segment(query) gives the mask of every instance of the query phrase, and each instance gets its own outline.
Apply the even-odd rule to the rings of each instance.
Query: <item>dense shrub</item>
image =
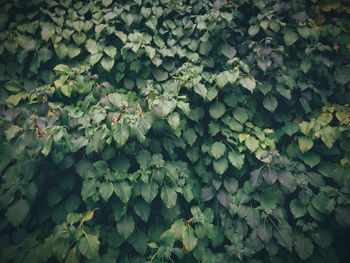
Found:
[[[1,113],[0,262],[301,262],[345,262],[349,260],[350,190],[350,84],[350,54],[349,1],[205,0],[133,0],[126,1],[18,0],[1,2],[0,19],[0,101]]]

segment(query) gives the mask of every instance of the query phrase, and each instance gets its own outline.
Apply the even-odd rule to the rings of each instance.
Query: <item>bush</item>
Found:
[[[350,256],[347,248],[350,220],[350,97],[350,30],[348,2],[334,1],[203,0],[57,1],[52,0],[32,1],[4,1],[0,13],[0,69],[1,145],[0,170],[1,174],[0,195],[1,262],[287,262],[345,262]]]

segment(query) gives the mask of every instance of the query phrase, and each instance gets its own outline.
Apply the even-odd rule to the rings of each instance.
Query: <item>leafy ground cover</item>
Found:
[[[0,20],[0,123],[1,127],[0,168],[0,262],[201,262],[205,263],[226,262],[349,262],[350,256],[348,248],[350,217],[350,30],[350,5],[348,1],[304,1],[246,0],[236,1],[181,0],[86,1],[56,0],[26,1],[1,1]]]

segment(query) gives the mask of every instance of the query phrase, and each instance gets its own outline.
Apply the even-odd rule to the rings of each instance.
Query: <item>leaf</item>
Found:
[[[312,233],[312,236],[314,240],[321,248],[325,249],[329,247],[333,242],[333,234],[331,230],[324,228],[317,228],[319,229],[315,229]]]
[[[187,129],[183,134],[183,136],[186,142],[191,146],[195,143],[198,137],[194,129],[190,128],[191,129]]]
[[[207,187],[203,187],[201,190],[201,197],[203,201],[209,201],[214,198],[215,194],[215,189],[211,186]]]
[[[147,46],[146,45],[145,50],[149,58],[152,59],[155,57],[156,51],[153,47],[149,46]]]
[[[89,234],[85,233],[83,237],[79,240],[78,244],[78,248],[81,254],[86,257],[86,258],[91,259],[98,257],[98,253],[100,245],[100,242],[97,235]]]
[[[119,234],[120,234],[126,239],[133,233],[135,229],[135,225],[134,220],[132,216],[129,216],[125,215],[117,224],[117,229]]]
[[[100,52],[100,47],[95,40],[89,39],[88,41],[87,39],[85,46],[88,51],[91,55],[93,55]]]
[[[233,150],[229,152],[228,157],[229,162],[235,167],[240,170],[243,167],[244,163],[245,155],[243,154],[238,153],[238,152]]]
[[[275,97],[271,96],[266,96],[268,97],[265,97],[263,101],[263,105],[268,111],[273,112],[274,112],[278,104],[278,103]]]
[[[275,209],[277,205],[278,201],[277,197],[275,192],[270,191],[266,191],[260,194],[260,200],[261,206],[265,209]]]
[[[248,34],[251,36],[253,36],[257,34],[258,33],[260,29],[259,25],[251,25],[248,30]]]
[[[298,254],[302,260],[304,260],[311,256],[313,253],[313,249],[314,247],[310,239],[310,238],[304,236],[304,234],[298,234],[295,239],[294,242],[294,246],[295,250]]]
[[[106,201],[108,201],[111,196],[112,196],[114,188],[113,183],[109,182],[102,182],[100,185],[99,192],[102,198]]]
[[[205,98],[207,94],[207,90],[205,86],[203,84],[199,83],[197,83],[194,87],[194,91],[203,98]]]
[[[99,52],[98,53],[92,54],[89,58],[89,64],[92,66],[96,64],[101,59],[103,55],[103,53]]]
[[[59,64],[55,66],[53,70],[54,70],[61,73],[68,73],[70,72],[70,68],[66,65],[62,64]]]
[[[132,192],[132,187],[125,181],[121,181],[123,182],[114,183],[114,191],[115,193],[123,203],[127,204],[131,196]]]
[[[79,256],[77,252],[77,248],[75,245],[69,252],[65,260],[65,263],[79,263]]]
[[[214,103],[210,106],[209,111],[210,115],[215,119],[217,119],[221,117],[225,112],[225,107],[223,103],[219,102],[216,102]]]
[[[188,252],[192,251],[197,245],[198,240],[195,234],[195,231],[191,228],[193,227],[188,226],[185,230],[182,235],[182,241],[184,246]]]
[[[218,160],[213,161],[213,165],[215,172],[219,174],[220,175],[224,174],[224,173],[228,168],[228,163],[227,158],[224,157]]]
[[[255,152],[259,146],[259,141],[253,137],[249,135],[248,135],[245,140],[245,144],[248,149],[252,152]]]
[[[154,183],[150,183],[148,184],[142,184],[141,187],[141,195],[148,204],[150,204],[155,197],[157,196],[158,192],[158,184]]]
[[[113,1],[114,0],[102,0],[102,4],[106,7],[110,5]]]
[[[106,47],[105,47],[104,51],[114,62],[114,59],[117,53],[117,49],[113,46],[108,46]]]
[[[242,108],[240,107],[236,109],[233,113],[234,118],[238,121],[243,124],[244,123],[249,119],[248,112],[245,108]]]
[[[319,164],[321,160],[319,155],[318,155],[314,153],[309,152],[307,153],[302,155],[301,158],[308,166],[312,168],[318,164]]]
[[[50,23],[41,23],[41,36],[42,40],[47,41],[53,36],[55,32],[55,28],[54,24]]]
[[[224,182],[224,186],[227,191],[232,194],[233,194],[237,191],[238,187],[238,182],[235,178],[229,177],[227,178],[225,178]]]
[[[129,239],[129,242],[133,247],[139,254],[144,255],[146,252],[149,239],[143,231],[136,231],[138,232],[134,232]]]
[[[27,216],[29,211],[30,206],[28,201],[24,199],[20,199],[20,200],[11,205],[7,210],[6,215],[7,220],[14,226],[17,227],[22,223]]]
[[[177,130],[179,128],[180,124],[180,115],[176,112],[172,112],[174,113],[169,114],[167,118],[167,121],[172,129],[173,130]]]
[[[8,141],[9,141],[16,137],[18,133],[22,130],[20,127],[15,125],[11,125],[8,129],[6,129],[4,133],[5,133],[6,139]]]
[[[130,133],[130,129],[128,125],[122,124],[118,124],[113,127],[113,138],[119,146],[123,146],[125,144],[129,137]]]
[[[226,44],[222,47],[221,51],[223,55],[224,54],[228,59],[232,59],[236,54],[236,49],[233,47],[227,44]]]
[[[263,168],[262,174],[261,174],[266,182],[271,185],[275,183],[277,180],[277,172],[273,167],[267,166],[264,170]]]
[[[312,205],[315,209],[323,214],[329,215],[335,208],[335,205],[336,203],[334,199],[327,196],[324,192],[320,192],[320,193],[312,198],[311,203]]]
[[[136,214],[145,222],[147,222],[148,219],[150,214],[150,208],[148,204],[144,201],[141,199],[137,199],[133,206],[133,208]]]
[[[63,85],[60,88],[61,93],[65,96],[70,98],[72,94],[73,90],[73,88],[71,84],[71,83]]]
[[[68,57],[72,59],[73,58],[74,58],[80,54],[81,50],[79,47],[71,45],[69,45],[68,48]]]
[[[172,188],[165,186],[162,189],[161,194],[161,198],[165,206],[169,209],[173,208],[176,204],[177,200],[177,195],[175,191]]]
[[[113,67],[114,63],[114,58],[107,57],[103,57],[105,58],[102,58],[101,62],[101,66],[106,70],[109,72]]]
[[[212,156],[216,159],[218,159],[222,157],[225,153],[226,151],[226,147],[224,143],[220,142],[215,142],[211,147],[211,148],[210,152]]]
[[[300,149],[302,153],[304,153],[310,150],[313,146],[313,140],[309,137],[301,136],[303,137],[299,137],[298,140],[299,149]]]
[[[168,74],[167,72],[160,69],[154,69],[152,72],[153,75],[156,80],[162,82],[160,81],[164,81],[167,80],[169,75]]]
[[[254,78],[246,77],[239,79],[239,82],[243,87],[247,89],[252,93],[256,86],[256,82]]]
[[[279,224],[278,225],[278,231],[277,228],[274,232],[274,236],[276,237],[277,242],[291,252],[293,247],[292,230],[290,226],[286,223],[281,223]]]
[[[272,237],[272,228],[270,224],[266,223],[260,223],[258,227],[258,235],[261,240],[265,243],[269,243]]]
[[[303,216],[307,213],[307,207],[301,203],[298,199],[293,199],[290,203],[290,205],[289,206],[294,218],[299,218]]]
[[[298,39],[298,34],[292,31],[288,30],[288,31],[284,33],[283,39],[286,45],[289,46],[293,45]]]

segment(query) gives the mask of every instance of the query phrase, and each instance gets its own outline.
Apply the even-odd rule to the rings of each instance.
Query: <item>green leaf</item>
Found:
[[[141,199],[137,199],[134,204],[133,207],[134,210],[137,215],[145,222],[147,222],[148,219],[150,214],[150,208],[148,204],[144,201]]]
[[[227,44],[226,44],[222,47],[221,51],[223,55],[224,54],[228,59],[232,59],[236,54],[236,49],[233,47]]]
[[[186,142],[191,146],[195,143],[198,137],[194,129],[190,128],[191,129],[187,129],[183,134],[183,136]]]
[[[249,119],[248,112],[245,108],[242,108],[240,107],[236,109],[233,113],[233,117],[238,121],[243,124],[244,123]]]
[[[176,112],[172,112],[174,113],[169,114],[167,118],[167,120],[169,124],[173,130],[177,130],[179,128],[180,124],[180,115]]]
[[[100,245],[100,242],[97,235],[89,234],[85,233],[83,237],[79,240],[78,245],[79,250],[82,255],[89,259],[92,259],[98,257],[98,253]]]
[[[238,153],[238,152],[233,150],[229,152],[228,157],[229,162],[235,167],[240,170],[243,167],[244,163],[245,155],[243,154]]]
[[[9,141],[16,137],[16,136],[21,130],[21,128],[15,125],[10,126],[7,130],[6,128],[5,132],[6,140]]]
[[[74,58],[80,54],[81,50],[79,47],[73,45],[69,45],[68,48],[68,57],[72,59],[73,58]]]
[[[286,45],[289,46],[293,45],[298,39],[298,34],[292,31],[288,30],[288,31],[284,33],[283,39]]]
[[[144,255],[146,252],[149,239],[148,238],[144,232],[139,230],[139,231],[132,233],[134,234],[130,236],[129,241],[135,250],[142,255]]]
[[[239,82],[243,87],[247,89],[252,93],[256,86],[256,82],[254,78],[248,77],[244,77],[239,80]]]
[[[311,152],[309,152],[307,153],[302,155],[301,158],[306,164],[312,168],[318,164],[319,164],[321,160],[319,155],[316,154]]]
[[[302,153],[304,153],[310,150],[313,146],[313,140],[309,137],[301,136],[303,137],[299,137],[298,140],[299,149],[300,149]]]
[[[259,141],[250,135],[247,135],[246,139],[245,140],[245,144],[248,149],[252,152],[255,152],[259,146]]]
[[[298,254],[302,260],[304,260],[311,256],[313,253],[313,249],[314,247],[310,239],[310,238],[304,236],[302,233],[297,235],[294,241],[294,246],[295,250]]]
[[[119,146],[123,146],[125,144],[129,137],[130,133],[130,128],[128,125],[122,124],[116,124],[113,128],[113,138]]]
[[[55,28],[54,24],[50,23],[41,23],[41,36],[42,40],[47,41],[53,36],[55,32]]]
[[[272,228],[270,224],[266,223],[260,223],[258,227],[258,235],[261,240],[265,243],[269,243],[272,237]]]
[[[329,215],[335,208],[335,205],[336,203],[334,199],[327,196],[324,192],[320,192],[320,193],[312,198],[311,203],[312,205],[315,209],[323,214]]]
[[[113,67],[114,63],[114,58],[107,57],[103,57],[105,58],[102,58],[101,62],[101,66],[106,70],[109,72]]]
[[[127,182],[123,181],[122,182],[114,183],[114,191],[117,196],[118,196],[123,203],[128,203],[129,200],[131,196],[132,192],[132,188]]]
[[[225,107],[223,103],[219,102],[216,102],[214,103],[210,106],[209,111],[210,115],[215,119],[217,119],[221,117],[225,112]]]
[[[177,199],[177,195],[175,191],[171,188],[166,186],[164,186],[161,191],[161,198],[165,206],[170,209],[174,207],[176,205]]]
[[[253,36],[257,34],[258,33],[260,29],[259,25],[251,25],[248,30],[248,34],[251,36]]]
[[[307,206],[303,205],[298,199],[293,199],[290,203],[290,205],[289,206],[294,218],[299,218],[303,216],[307,213]]]
[[[103,54],[102,52],[97,52],[99,53],[92,54],[89,58],[89,63],[92,67],[94,65],[102,58]]]
[[[224,157],[218,160],[213,161],[213,165],[215,172],[219,174],[220,175],[224,174],[224,173],[228,168],[228,163],[227,158]]]
[[[197,245],[198,240],[195,234],[195,231],[191,228],[193,227],[188,226],[185,230],[182,235],[182,241],[184,246],[188,252],[192,251]]]
[[[62,85],[60,88],[61,93],[65,96],[70,98],[72,96],[73,88],[72,84],[71,83],[67,83],[69,84]]]
[[[7,220],[13,225],[16,227],[18,227],[24,220],[28,214],[30,206],[28,201],[24,199],[20,199],[20,200],[11,205],[7,210],[6,215]]]
[[[148,204],[150,204],[155,197],[157,196],[158,192],[158,184],[154,183],[150,183],[148,184],[142,184],[141,187],[141,195]]]
[[[61,73],[69,73],[70,71],[70,70],[69,66],[63,64],[59,64],[55,66],[53,70],[54,70]]]
[[[211,147],[211,148],[210,152],[212,156],[216,159],[218,159],[222,157],[225,153],[226,151],[226,147],[224,143],[220,142],[215,142]]]
[[[333,234],[331,230],[330,229],[322,228],[317,228],[319,229],[315,229],[312,233],[312,236],[314,240],[321,248],[325,249],[329,247],[332,244],[333,240]]]
[[[133,233],[135,229],[135,225],[134,220],[132,216],[129,216],[125,215],[117,224],[117,230],[119,234],[120,234],[126,239]]]
[[[275,97],[271,96],[266,96],[268,97],[265,97],[263,101],[263,105],[268,111],[273,112],[274,112],[278,104],[278,103]]]
[[[271,191],[266,191],[260,194],[260,200],[261,206],[265,209],[275,209],[277,205],[278,200],[277,197],[276,193]]]
[[[102,0],[102,4],[106,7],[110,5],[113,1],[114,0]]]
[[[194,87],[194,89],[195,93],[196,93],[202,97],[205,98],[207,94],[207,90],[205,86],[206,85],[200,84],[202,83],[197,83]]]
[[[282,223],[278,224],[278,229],[275,229],[274,234],[278,243],[284,247],[289,251],[291,252],[292,251],[293,243],[293,238],[291,226],[286,223]]]
[[[79,263],[79,256],[77,252],[77,248],[75,245],[69,252],[65,260],[65,263]]]
[[[99,192],[102,198],[106,201],[108,201],[111,196],[112,196],[114,188],[113,183],[109,182],[102,182],[100,185]]]
[[[95,40],[91,39],[90,39],[86,41],[86,45],[85,46],[88,51],[91,55],[93,55],[101,51],[101,48]]]
[[[113,46],[109,46],[105,47],[104,51],[110,58],[114,60],[117,53],[117,49]]]

